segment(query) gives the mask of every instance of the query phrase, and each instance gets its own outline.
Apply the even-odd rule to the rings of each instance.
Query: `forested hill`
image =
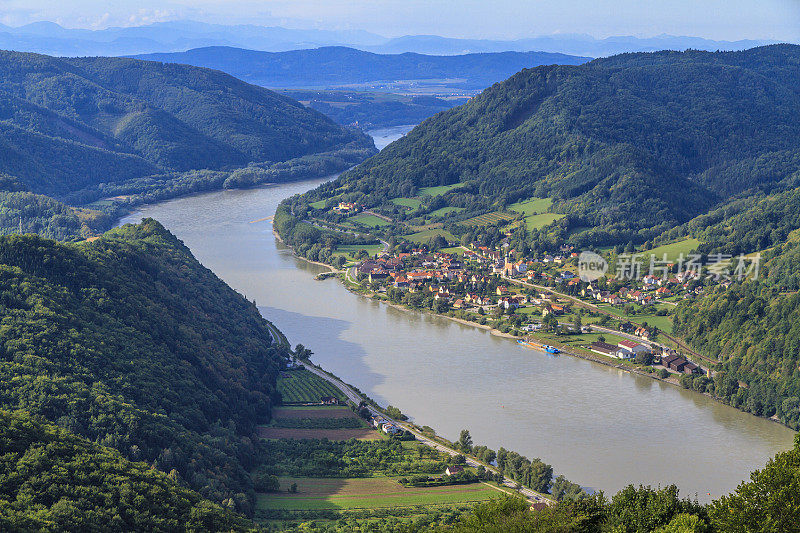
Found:
[[[369,82],[408,80],[450,80],[447,85],[473,89],[481,89],[506,78],[524,68],[553,64],[577,65],[586,62],[589,58],[556,53],[538,52],[504,52],[440,56],[411,53],[395,54],[378,54],[345,47],[330,47],[282,52],[267,52],[219,46],[193,49],[185,52],[159,53],[135,56],[140,59],[188,64],[218,69],[249,82],[269,87],[324,87]]]
[[[285,349],[273,344],[267,324],[254,306],[195,260],[185,246],[154,220],[146,220],[140,225],[117,228],[92,243],[63,244],[33,236],[0,236],[0,409],[24,410],[100,445],[116,449],[127,460],[143,461],[171,475],[210,500],[252,515],[254,494],[249,472],[257,452],[253,438],[255,425],[268,422],[275,391],[275,380]]]
[[[371,141],[359,132],[343,128],[321,114],[277,93],[245,83],[222,72],[184,65],[172,65],[121,58],[58,58],[26,53],[0,52],[0,170],[20,180],[33,192],[58,196],[95,185],[172,172],[199,169],[229,169],[255,162],[276,162],[351,146],[373,150]]]
[[[434,208],[449,205],[468,208],[462,217],[500,208],[512,202],[531,197],[550,197],[555,200],[551,210],[569,215],[557,223],[561,236],[580,246],[634,242],[639,244],[737,195],[760,189],[773,190],[791,169],[760,173],[776,160],[787,161],[800,150],[800,91],[795,81],[800,75],[800,46],[776,45],[739,52],[665,52],[621,55],[576,66],[545,66],[522,71],[504,82],[492,86],[463,106],[434,116],[360,166],[306,197],[312,199],[336,196],[392,211],[391,198],[414,196],[420,187],[460,183],[467,184],[442,196]]]

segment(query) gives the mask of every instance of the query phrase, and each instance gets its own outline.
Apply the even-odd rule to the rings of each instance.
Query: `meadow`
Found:
[[[281,489],[296,483],[298,492],[293,494],[285,492],[258,494],[257,509],[310,510],[324,510],[373,509],[391,507],[406,507],[420,505],[432,506],[447,505],[485,501],[502,495],[501,491],[487,484],[481,483],[433,487],[403,487],[393,478],[346,478],[342,479],[322,478],[297,478],[279,477]]]

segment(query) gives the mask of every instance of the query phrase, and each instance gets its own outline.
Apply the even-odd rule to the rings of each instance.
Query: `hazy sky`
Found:
[[[456,37],[511,38],[557,33],[586,33],[599,37],[611,35],[631,35],[648,36],[664,33],[730,40],[754,38],[800,41],[800,0],[425,0],[105,0],[75,0],[58,2],[54,0],[0,0],[0,23],[18,25],[39,20],[51,20],[68,27],[97,28],[138,25],[168,20],[187,19],[223,24],[246,23],[304,28],[337,29],[362,29],[390,37],[409,34],[435,34]]]

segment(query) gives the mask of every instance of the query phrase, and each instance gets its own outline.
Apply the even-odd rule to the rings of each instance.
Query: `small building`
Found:
[[[626,358],[630,358],[634,357],[639,354],[644,353],[649,353],[652,351],[649,347],[631,340],[623,340],[618,343],[618,349],[626,353]]]
[[[612,357],[617,357],[618,346],[617,346],[600,341],[597,341],[590,344],[590,350],[596,353],[607,356]]]
[[[339,402],[338,398],[331,396],[325,396],[320,399],[320,403],[327,405],[337,405],[340,403]]]
[[[399,427],[393,424],[389,423],[384,423],[382,427],[382,431],[385,433],[389,435],[395,435],[402,432],[403,430]]]

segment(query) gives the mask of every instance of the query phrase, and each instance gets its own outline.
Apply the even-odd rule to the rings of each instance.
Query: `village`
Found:
[[[695,271],[671,272],[666,268],[660,276],[650,273],[638,279],[606,276],[587,282],[578,277],[578,254],[568,246],[562,246],[558,253],[525,258],[505,244],[499,250],[473,244],[431,251],[424,245],[402,251],[385,251],[354,264],[346,270],[345,280],[381,299],[413,308],[424,309],[489,328],[517,339],[525,347],[558,345],[562,349],[546,350],[552,353],[562,351],[607,362],[640,368],[664,378],[705,374],[710,378],[712,373],[690,359],[698,354],[687,354],[671,336],[671,312],[679,300],[701,293],[709,282]]]

